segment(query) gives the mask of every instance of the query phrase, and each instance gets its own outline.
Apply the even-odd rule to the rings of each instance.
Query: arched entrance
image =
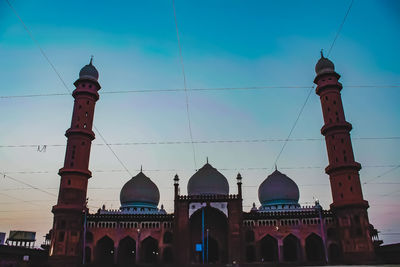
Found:
[[[156,263],[158,259],[158,255],[159,253],[158,248],[158,244],[157,240],[151,237],[148,237],[142,241],[141,252],[142,257],[140,258],[142,259],[144,263]]]
[[[117,261],[119,266],[130,266],[135,263],[136,253],[136,244],[135,240],[128,236],[127,236],[119,242],[118,250],[118,254]]]
[[[324,251],[324,247],[322,238],[314,233],[312,233],[307,237],[305,241],[306,255],[308,261],[315,262],[320,262],[324,261],[325,255]]]
[[[208,206],[204,208],[196,211],[190,218],[191,246],[191,262],[201,263],[203,255],[201,249],[202,239],[202,212],[204,209],[204,261],[207,262],[207,252],[208,254],[208,263],[227,263],[227,234],[228,225],[226,215],[217,209]],[[207,244],[207,232],[208,234],[208,247]],[[200,250],[196,251],[196,245]]]
[[[300,244],[299,239],[295,236],[293,234],[289,234],[283,241],[283,252],[284,260],[287,261],[292,262],[297,261],[299,260]]]
[[[114,246],[114,241],[110,238],[107,236],[105,236],[99,240],[96,244],[95,253],[95,260],[99,266],[110,266],[114,264],[114,251],[115,253]]]
[[[329,245],[329,259],[330,263],[335,263],[340,262],[341,258],[341,251],[339,245],[335,243],[333,243]]]
[[[261,241],[260,248],[260,253],[262,262],[263,261],[273,262],[278,260],[278,244],[277,240],[270,235],[266,235]]]

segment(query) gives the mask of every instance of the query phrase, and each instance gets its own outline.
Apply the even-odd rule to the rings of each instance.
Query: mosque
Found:
[[[75,100],[71,126],[66,132],[67,144],[64,166],[58,171],[61,178],[58,202],[53,208],[54,220],[51,238],[50,261],[55,265],[61,266],[79,262],[108,265],[131,266],[138,264],[170,264],[174,266],[185,266],[206,263],[222,264],[271,263],[301,264],[352,263],[365,263],[375,260],[374,245],[378,240],[377,232],[369,222],[367,210],[369,206],[363,196],[359,176],[360,164],[355,161],[350,136],[352,125],[345,120],[340,91],[342,87],[333,63],[322,55],[315,67],[316,94],[320,97],[324,121],[321,133],[325,137],[329,163],[325,170],[330,180],[333,202],[328,210],[324,210],[317,201],[313,206],[304,207],[299,204],[299,188],[292,179],[277,169],[266,177],[258,189],[259,204],[253,204],[251,210],[243,211],[242,198],[242,178],[239,173],[236,178],[237,192],[229,192],[228,179],[208,162],[192,175],[187,185],[187,195],[180,194],[179,175],[170,178],[174,186],[174,213],[168,213],[159,205],[160,195],[158,186],[142,171],[125,183],[120,192],[121,207],[117,210],[107,210],[104,206],[95,213],[89,213],[86,204],[87,183],[92,174],[88,169],[91,141],[95,138],[92,128],[95,104],[99,97],[98,73],[92,62],[81,69],[73,95]]]

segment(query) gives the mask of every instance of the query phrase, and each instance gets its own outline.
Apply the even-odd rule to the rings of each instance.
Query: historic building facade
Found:
[[[335,263],[364,263],[374,259],[374,248],[372,238],[377,238],[369,221],[367,212],[368,204],[363,198],[358,171],[362,166],[354,160],[350,136],[351,125],[345,119],[340,93],[342,86],[338,81],[340,77],[335,71],[333,63],[322,55],[316,66],[316,93],[320,96],[325,124],[320,131],[325,136],[329,162],[326,172],[330,178],[333,200],[329,210],[324,210],[317,201],[313,206],[303,207],[299,205],[299,189],[295,182],[277,169],[262,182],[258,189],[259,207],[255,203],[250,211],[243,211],[242,200],[242,178],[240,174],[236,177],[237,191],[234,195],[230,192],[227,178],[208,162],[191,177],[187,185],[187,195],[181,195],[178,174],[173,178],[174,188],[174,213],[168,214],[159,203],[160,194],[157,185],[141,171],[124,185],[120,194],[121,207],[117,210],[100,209],[94,214],[88,214],[85,201],[87,185],[87,180],[91,175],[87,168],[90,150],[90,143],[94,138],[92,127],[94,105],[98,97],[97,92],[100,88],[97,71],[91,63],[82,69],[74,91],[75,103],[71,127],[67,132],[68,142],[64,168],[60,169],[61,182],[58,204],[53,207],[54,219],[50,257],[56,259],[77,260],[110,266],[114,264],[129,266],[139,263],[172,263],[181,266],[199,263],[243,263],[247,262],[272,263],[297,263],[314,264]]]

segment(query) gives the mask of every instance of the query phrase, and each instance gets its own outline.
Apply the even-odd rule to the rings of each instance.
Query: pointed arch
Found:
[[[119,266],[130,266],[135,263],[136,255],[136,241],[132,238],[129,236],[124,237],[126,238],[121,239],[118,246],[118,250],[117,261]]]
[[[278,261],[278,242],[275,238],[268,234],[262,238],[260,242],[260,253],[261,259],[262,261],[273,262]]]
[[[140,253],[144,263],[156,263],[158,260],[158,256],[159,252],[158,247],[158,241],[152,237],[150,235],[141,242],[141,246]]]
[[[294,235],[290,234],[284,238],[283,241],[283,257],[285,261],[292,262],[298,261],[300,258],[300,242],[298,238]]]
[[[102,237],[96,244],[95,253],[95,261],[96,261],[98,265],[105,266],[110,266],[114,264],[114,254],[115,250],[114,246],[114,242],[111,238],[106,235],[106,236]]]
[[[325,257],[325,251],[322,238],[318,235],[314,233],[312,233],[306,238],[305,242],[306,256],[308,261],[315,262],[323,262]]]

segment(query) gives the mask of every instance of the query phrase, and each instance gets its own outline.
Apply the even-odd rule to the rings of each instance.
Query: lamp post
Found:
[[[208,264],[208,260],[209,246],[209,229],[206,230],[207,236],[206,242],[207,240],[206,247],[207,247],[206,254],[206,261]]]
[[[83,213],[84,217],[83,230],[83,249],[82,253],[83,257],[82,262],[84,266],[86,263],[86,237],[87,219],[87,208],[88,198],[86,198],[85,207],[84,205]]]
[[[139,227],[137,230],[138,235],[137,233],[137,237],[136,248],[135,263],[138,264],[139,260],[139,248],[140,236],[141,230]]]

